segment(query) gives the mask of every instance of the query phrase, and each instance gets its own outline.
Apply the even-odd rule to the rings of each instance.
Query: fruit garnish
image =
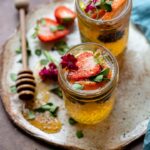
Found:
[[[98,76],[92,77],[90,79],[91,81],[98,82],[98,83],[104,81],[109,81],[110,79],[110,77],[108,77],[110,70],[110,68],[105,68],[99,73],[101,74],[96,75]]]
[[[73,56],[75,55],[70,54],[66,54],[68,55],[65,55],[61,57],[62,61],[61,62],[62,68],[65,68],[71,70],[77,70],[78,68],[76,64],[77,63],[77,59]]]
[[[49,42],[56,41],[66,36],[69,32],[64,26],[60,25],[55,21],[51,19],[47,18],[43,18],[37,21],[38,28],[37,33],[38,38],[43,42]]]
[[[78,68],[78,70],[73,70],[69,71],[68,75],[68,79],[74,81],[76,81],[86,79],[90,77],[94,76],[100,73],[101,69],[101,68],[100,64],[97,63],[94,57],[92,52],[84,52],[80,54],[77,58],[77,62],[76,64]]]
[[[126,3],[126,0],[113,0],[111,5],[112,9],[112,11],[110,12],[106,12],[104,16],[102,18],[103,20],[107,20],[111,19],[119,14],[123,9]]]
[[[39,73],[39,75],[43,81],[48,80],[50,80],[57,81],[58,73],[58,71],[56,65],[54,63],[50,63],[48,66],[48,68],[44,67]]]
[[[71,10],[65,6],[60,6],[56,8],[55,11],[55,15],[56,19],[58,22],[58,23],[66,25],[69,25],[73,23],[76,17],[76,13]]]
[[[107,12],[111,12],[112,10],[112,5],[113,1],[111,0],[90,0],[86,2],[85,3],[85,8],[84,10],[86,14],[90,17],[94,19],[99,19],[103,17]]]

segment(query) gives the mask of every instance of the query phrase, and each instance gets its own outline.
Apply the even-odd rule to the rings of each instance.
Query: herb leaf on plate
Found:
[[[60,88],[61,87],[57,87],[51,90],[51,92],[52,92],[61,98],[62,98],[62,92]]]
[[[12,81],[16,81],[17,79],[17,74],[16,73],[12,73],[11,72],[10,77]]]
[[[51,116],[56,117],[57,117],[57,112],[59,108],[60,107],[53,105],[55,104],[50,103],[46,103],[48,104],[43,105],[40,107],[34,110],[37,112],[45,113],[43,112],[48,111],[49,111]]]
[[[41,56],[42,52],[42,50],[41,49],[37,49],[36,48],[35,53],[37,56]]]
[[[54,49],[55,49],[62,55],[64,55],[69,49],[68,45],[67,45],[66,41],[60,40],[62,41],[58,41],[58,42],[54,44]]]
[[[77,124],[77,121],[70,117],[68,120],[68,121],[70,125],[74,125]]]
[[[15,85],[12,85],[11,87],[10,85],[10,89],[11,93],[16,93],[17,91],[17,89]]]
[[[79,139],[84,137],[84,135],[82,131],[83,130],[78,130],[76,133],[77,138],[79,138]]]
[[[35,113],[33,111],[29,111],[28,114],[28,119],[31,120],[35,119]]]

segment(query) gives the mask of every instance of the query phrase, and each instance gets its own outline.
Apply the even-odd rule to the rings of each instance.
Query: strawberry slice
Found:
[[[39,39],[43,42],[49,42],[56,41],[66,36],[69,32],[64,26],[60,25],[55,21],[48,18],[43,18],[41,19],[37,22],[38,29],[37,34],[37,35]]]
[[[126,4],[126,0],[116,0],[112,1],[112,11],[110,12],[106,12],[104,16],[102,18],[103,20],[107,20],[111,19],[119,14],[120,14],[121,10],[122,11]]]
[[[78,68],[78,70],[71,70],[68,74],[68,79],[73,81],[77,81],[89,78],[89,77],[97,75],[99,72],[100,74],[101,68],[99,64],[97,64],[97,62],[95,60],[92,52],[84,52],[80,54],[77,58],[77,62],[76,64]]]
[[[103,17],[105,15],[106,11],[102,9],[97,12],[94,13],[94,15],[93,13],[91,17],[94,19],[99,19]]]
[[[76,17],[76,13],[71,10],[65,6],[60,6],[56,8],[55,11],[55,16],[57,20],[60,24],[69,25],[73,23]]]

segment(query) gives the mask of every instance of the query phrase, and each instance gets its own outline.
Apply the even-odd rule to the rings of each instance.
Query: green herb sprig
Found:
[[[10,92],[13,93],[17,93],[17,89],[15,85],[11,85],[13,86],[10,86]]]
[[[111,12],[112,10],[112,1],[100,0],[99,2],[98,0],[95,4],[96,8],[101,9],[103,9],[107,11],[107,12]]]
[[[104,69],[100,72],[101,73],[96,76],[90,78],[90,80],[96,82],[108,81],[111,80],[107,78],[108,75],[110,71],[110,68],[106,68]]]
[[[57,87],[53,89],[50,91],[57,95],[61,98],[63,97],[62,93],[62,89],[61,91],[60,87]]]
[[[76,83],[74,84],[73,85],[73,89],[77,90],[81,90],[85,87],[83,85]]]
[[[82,137],[83,139],[84,135],[82,131],[80,130],[79,129],[76,133],[77,138],[81,139]]]
[[[66,41],[60,40],[62,41],[58,41],[58,42],[54,44],[54,49],[56,49],[59,53],[59,54],[63,55],[69,50],[69,46],[67,45]]]
[[[35,119],[36,115],[35,117],[35,112],[31,111],[29,111],[28,114],[28,119],[31,120]]]
[[[68,120],[68,121],[70,125],[74,125],[77,124],[77,121],[70,117]]]
[[[46,111],[49,111],[51,116],[56,117],[57,117],[57,112],[59,108],[60,107],[56,106],[52,103],[48,103],[44,105],[35,110],[37,112],[41,112],[42,113]]]
[[[16,73],[12,73],[11,72],[10,77],[12,81],[16,81],[17,79],[17,74]]]

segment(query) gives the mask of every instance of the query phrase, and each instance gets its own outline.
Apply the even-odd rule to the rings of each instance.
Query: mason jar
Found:
[[[132,4],[132,0],[126,0],[126,2],[125,6],[119,15],[109,20],[99,20],[93,19],[87,16],[84,12],[81,7],[81,2],[84,0],[75,0],[77,14],[78,20],[79,29],[82,41],[83,42],[95,42],[100,44],[104,46],[111,51],[113,55],[117,57],[123,53],[127,45],[129,29],[129,21],[131,12]]]
[[[114,56],[107,49],[100,45],[95,43],[82,43],[84,44],[77,45],[70,49],[67,53],[72,54],[75,56],[79,54],[88,50],[93,52],[96,49],[98,49],[104,57],[105,61],[109,64],[110,68],[112,71],[112,76],[109,82],[103,87],[99,87],[98,89],[92,90],[77,90],[73,89],[66,77],[62,67],[61,68],[61,64],[58,69],[58,78],[59,84],[63,92],[63,97],[65,104],[65,106],[67,110],[69,115],[78,122],[80,123],[87,124],[95,124],[102,121],[103,120],[108,117],[113,108],[115,100],[115,89],[117,84],[118,78],[118,65],[116,60]]]

